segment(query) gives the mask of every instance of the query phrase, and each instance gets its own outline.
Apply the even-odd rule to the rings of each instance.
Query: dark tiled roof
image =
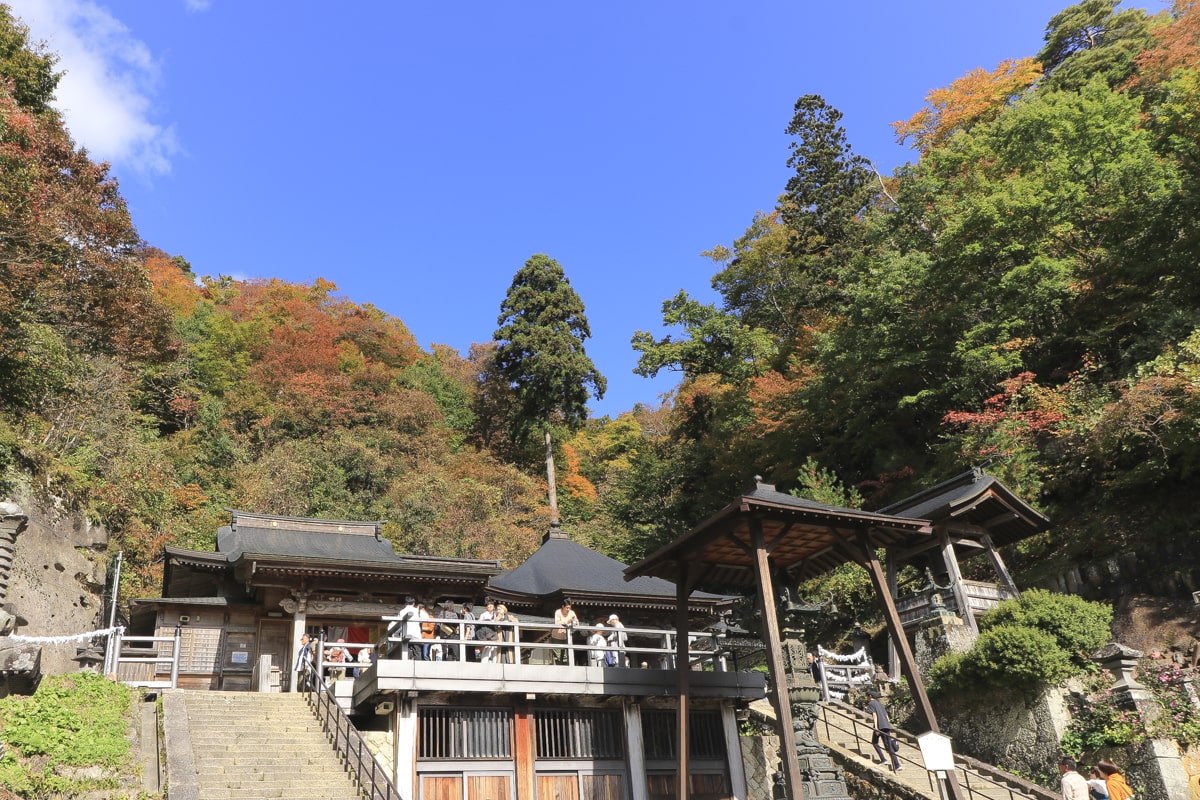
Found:
[[[339,561],[401,563],[402,559],[395,555],[392,544],[385,539],[371,535],[330,533],[239,525],[219,528],[217,536],[217,549],[231,562],[236,561],[244,554],[317,559]]]
[[[586,594],[621,595],[660,598],[673,603],[676,596],[675,583],[657,577],[643,576],[630,581],[625,580],[625,564],[574,542],[565,534],[554,532],[549,535],[538,550],[521,565],[492,579],[490,585],[501,591],[533,597],[544,597],[558,593],[582,595]],[[720,595],[694,592],[692,598],[722,599]]]
[[[975,468],[881,509],[879,513],[902,517],[926,519],[939,523],[958,520],[988,529],[997,545],[1003,545],[1017,541],[1049,528],[1049,519],[1020,498],[995,477]]]

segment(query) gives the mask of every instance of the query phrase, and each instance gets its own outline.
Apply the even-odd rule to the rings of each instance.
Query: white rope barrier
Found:
[[[861,648],[856,652],[846,655],[842,655],[828,651],[818,644],[818,652],[822,659],[828,659],[830,662],[843,664],[846,663],[866,663],[868,659],[865,648]]]
[[[89,641],[99,637],[105,637],[124,632],[124,626],[117,626],[90,632],[72,635],[34,637],[36,636],[11,635],[7,637],[8,641],[19,643],[60,644]]]

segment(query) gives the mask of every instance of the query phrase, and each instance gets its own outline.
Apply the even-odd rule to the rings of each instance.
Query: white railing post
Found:
[[[178,687],[179,662],[181,649],[181,639],[182,631],[181,626],[177,625],[175,629],[171,667],[170,682],[172,690]]]

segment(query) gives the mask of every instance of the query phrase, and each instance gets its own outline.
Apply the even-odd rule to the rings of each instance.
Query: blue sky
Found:
[[[1003,59],[1036,54],[1046,23],[1067,0],[919,0],[594,3],[247,2],[243,0],[10,0],[10,5],[67,70],[57,100],[76,142],[113,166],[140,234],[149,244],[189,259],[199,274],[309,281],[323,276],[355,302],[370,302],[404,321],[424,347],[436,341],[462,350],[491,338],[510,278],[531,254],[544,252],[559,260],[586,305],[593,335],[586,346],[610,388],[593,413],[615,415],[639,402],[654,405],[678,377],[638,378],[629,338],[640,328],[661,336],[661,303],[681,290],[711,301],[713,265],[699,253],[742,234],[756,211],[772,208],[788,177],[786,128],[799,95],[817,93],[843,112],[849,142],[885,174],[911,158],[888,125],[919,110],[926,93],[977,67],[992,69]]]

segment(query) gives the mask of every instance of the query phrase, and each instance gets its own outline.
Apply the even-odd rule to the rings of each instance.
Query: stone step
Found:
[[[289,788],[269,789],[262,787],[254,789],[245,789],[240,788],[200,788],[197,794],[198,800],[245,800],[251,798],[287,798],[291,800],[361,800],[361,796],[356,790],[350,789],[334,791],[326,790],[309,790]]]
[[[292,694],[229,693],[194,691],[183,694],[196,773],[197,800],[242,800],[246,798],[285,798],[295,800],[359,800],[356,784],[302,695]]]
[[[317,766],[326,767],[342,771],[342,760],[335,755],[322,755],[318,754],[298,756],[290,759],[272,759],[260,756],[243,756],[235,755],[215,756],[197,754],[196,761],[209,771],[230,771],[238,769],[252,768],[259,772],[276,772],[286,774],[289,769],[294,769],[298,765],[309,767]]]

